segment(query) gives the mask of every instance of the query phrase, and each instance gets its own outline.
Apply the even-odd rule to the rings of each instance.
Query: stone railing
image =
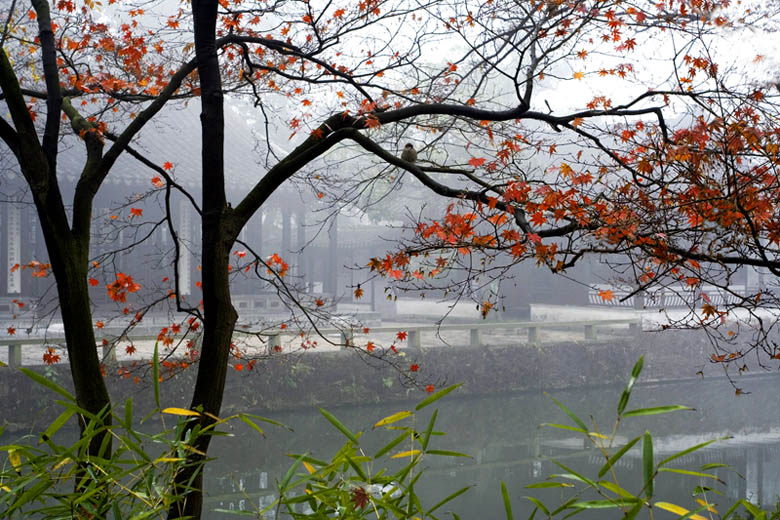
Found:
[[[468,331],[470,347],[478,347],[482,345],[482,333],[486,331],[510,331],[519,336],[525,332],[528,343],[536,344],[540,342],[539,330],[581,330],[583,340],[597,340],[597,326],[626,326],[630,333],[635,335],[641,333],[641,321],[638,317],[630,319],[612,319],[579,321],[511,322],[486,322],[459,324],[433,325],[400,324],[393,326],[370,327],[370,332],[395,334],[402,330],[407,334],[406,341],[409,348],[423,348],[421,337],[424,332],[436,333]],[[0,338],[0,346],[6,346],[8,350],[8,365],[13,368],[22,366],[22,348],[29,346],[64,345],[65,339],[61,337],[31,337],[19,338]],[[339,344],[344,349],[354,344],[354,336],[363,328],[346,326],[341,328],[318,329],[320,336],[339,336]],[[284,337],[299,336],[294,330],[273,329],[259,334],[268,338],[268,348],[282,346]],[[117,360],[114,341],[106,345],[99,345],[103,360],[113,362]],[[135,342],[157,340],[157,335],[134,335],[130,338]],[[107,338],[112,337],[112,331],[108,330],[101,334]],[[115,337],[122,333],[118,330]]]

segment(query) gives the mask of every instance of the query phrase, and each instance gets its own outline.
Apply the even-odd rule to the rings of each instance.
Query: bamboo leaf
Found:
[[[574,487],[574,485],[569,483],[559,482],[546,482],[542,482],[530,484],[524,487],[530,489],[543,488],[549,488],[570,487]]]
[[[288,483],[289,483],[297,468],[302,462],[304,458],[304,455],[300,455],[293,464],[288,470],[284,476],[279,486],[280,492],[283,493]]]
[[[584,432],[588,432],[588,429],[584,422],[578,417],[570,410],[554,397],[549,394],[545,391],[545,395],[549,396],[555,403],[566,415],[570,417],[575,424]]]
[[[697,514],[693,513],[687,509],[677,505],[667,502],[655,502],[653,506],[670,512],[681,516],[685,518],[690,518],[694,520],[707,520],[707,518]]]
[[[153,461],[153,464],[156,464],[160,462],[178,462],[186,460],[186,458],[180,457],[159,457]]]
[[[353,469],[360,478],[364,481],[368,481],[368,478],[360,466],[353,458],[348,455],[345,455],[348,463]]]
[[[243,414],[239,414],[238,416],[240,420],[241,420],[246,424],[256,431],[262,436],[265,437],[264,431],[253,421],[248,417]]]
[[[617,410],[618,416],[621,416],[629,400],[632,389],[642,370],[644,360],[644,356],[640,356],[638,360],[635,364],[632,370],[632,374],[624,389],[618,404]]]
[[[666,458],[659,463],[659,467],[663,466],[669,462],[674,460],[678,458],[705,447],[715,442],[720,439],[712,439],[714,440],[707,441],[703,443],[698,444],[676,453]]]
[[[353,433],[334,416],[332,414],[321,408],[319,408],[320,413],[335,427],[351,441],[356,444],[359,444],[358,437]]]
[[[586,501],[575,502],[569,506],[572,508],[581,509],[595,509],[618,508],[623,506],[625,501],[601,500],[590,500]]]
[[[447,450],[427,450],[425,453],[427,454],[444,456],[455,457],[461,457],[472,458],[470,455],[458,452]]]
[[[433,432],[434,424],[436,420],[438,413],[438,409],[433,412],[430,419],[428,426],[422,438],[421,445],[423,449],[427,449],[431,436]]]
[[[448,496],[437,503],[426,512],[425,511],[424,516],[430,516],[431,513],[452,500],[469,490],[473,486],[466,486],[456,491]]]
[[[160,409],[159,373],[159,369],[158,346],[159,342],[155,341],[153,354],[152,365],[152,376],[153,388],[155,404],[156,409]]]
[[[653,496],[654,474],[654,468],[653,447],[651,434],[647,430],[643,436],[643,467],[644,487],[647,498],[649,499]]]
[[[397,453],[389,458],[394,459],[413,456],[418,454],[422,452],[418,449],[413,449],[415,450],[409,450]]]
[[[396,413],[382,419],[375,424],[374,427],[375,428],[393,423],[404,419],[412,415],[412,411],[400,411]]]
[[[75,403],[76,399],[70,392],[43,376],[31,370],[24,367],[20,367],[19,370],[31,379],[32,379],[39,384],[57,393],[73,403]]]
[[[416,405],[415,410],[418,411],[427,406],[438,400],[456,389],[461,386],[460,382],[459,384],[453,385],[447,388],[441,390],[433,394]]]
[[[169,407],[162,410],[161,412],[168,414],[182,416],[192,416],[199,417],[202,415],[198,412],[193,410],[173,407]]]
[[[701,499],[696,498],[695,501],[702,506],[709,512],[711,512],[715,514],[719,514],[717,510],[714,506],[714,504],[711,504]]]
[[[75,411],[72,409],[66,409],[53,421],[41,435],[42,439],[41,442],[44,442],[44,439],[50,439],[56,432],[60,430],[65,423],[74,415]]]
[[[382,448],[374,455],[374,460],[379,458],[391,450],[396,446],[402,442],[409,437],[409,432],[403,432],[389,443]]]
[[[716,476],[711,474],[682,469],[670,468],[659,468],[658,472],[664,472],[680,474],[690,476],[695,476],[703,478],[708,478],[713,479],[719,482],[724,483]]]
[[[684,410],[694,410],[693,408],[681,405],[666,405],[668,406],[663,406],[631,410],[622,415],[623,418],[641,416],[654,415]]]
[[[641,510],[644,504],[644,503],[640,501],[635,504],[624,516],[622,520],[633,520]]]
[[[566,478],[579,481],[584,483],[592,487],[596,488],[598,486],[595,482],[580,474],[556,460],[553,459],[552,462],[558,466],[570,473],[565,474],[557,475],[563,478]]]
[[[724,463],[708,463],[710,464],[705,464],[701,466],[701,470],[706,470],[720,468],[725,468],[729,467],[729,465]]]
[[[8,454],[9,460],[12,466],[17,473],[21,473],[22,461],[22,457],[17,449],[9,449]]]
[[[599,485],[604,488],[624,498],[630,499],[631,503],[632,502],[638,499],[635,496],[626,490],[614,483],[610,481],[600,481]]]
[[[125,402],[124,409],[124,425],[126,429],[131,430],[132,428],[133,407],[133,403],[132,398],[127,398]]]
[[[510,498],[504,481],[502,479],[501,484],[501,489],[502,499],[504,504],[506,516],[507,520],[513,520],[513,515]],[[544,510],[546,510],[540,501],[537,505],[536,500],[529,497],[527,497],[533,502],[539,507]]]
[[[602,478],[616,462],[629,450],[640,440],[641,436],[637,436],[637,437],[631,440],[613,455],[609,457],[605,464],[601,468],[598,473],[598,478]]]

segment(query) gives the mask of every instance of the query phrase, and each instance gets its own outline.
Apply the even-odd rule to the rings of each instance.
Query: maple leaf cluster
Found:
[[[116,274],[116,280],[106,286],[108,296],[114,301],[124,303],[126,302],[127,293],[133,293],[138,291],[141,287],[140,285],[134,282],[132,277],[121,272]]]

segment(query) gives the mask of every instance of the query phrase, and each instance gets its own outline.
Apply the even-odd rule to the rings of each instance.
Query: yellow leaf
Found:
[[[303,464],[307,471],[311,474],[315,473],[316,470],[315,469],[311,464],[305,461],[302,461]]]
[[[396,413],[382,419],[375,424],[374,427],[375,428],[396,422],[405,418],[413,414],[411,411],[401,411]]]
[[[180,408],[170,407],[162,410],[162,413],[173,414],[171,415],[190,416],[195,416],[200,417],[201,415],[200,413],[192,410]]]
[[[52,467],[52,471],[56,470],[67,464],[72,462],[73,461],[69,458],[65,458]]]
[[[391,459],[407,457],[408,456],[413,456],[420,453],[420,450],[414,449],[416,450],[410,450],[398,453],[390,457]]]
[[[573,74],[574,79],[581,80],[584,78],[584,72],[580,71],[576,72]]]
[[[22,459],[21,456],[16,449],[10,449],[8,452],[10,462],[13,467],[17,472],[21,472]]]
[[[708,503],[705,501],[701,499],[697,498],[696,501],[698,503],[702,506],[703,506],[709,511],[716,514],[720,514],[718,512],[713,505]]]
[[[678,515],[683,516],[689,513],[689,510],[677,505],[666,502],[656,502],[654,506],[668,511]],[[693,514],[688,517],[694,520],[708,520],[702,516],[697,514]]]
[[[179,457],[160,457],[154,460],[154,464],[158,463],[159,462],[177,462],[185,460],[185,458]]]

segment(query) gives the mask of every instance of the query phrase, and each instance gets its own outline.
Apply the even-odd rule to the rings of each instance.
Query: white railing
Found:
[[[664,288],[637,295],[627,296],[632,293],[632,289],[604,284],[593,285],[588,294],[589,304],[594,305],[636,308],[635,302],[639,296],[641,305],[637,308],[665,308],[701,306],[704,294],[714,306],[740,303],[741,295],[746,294],[744,285],[731,285],[727,289],[709,285],[694,288],[682,286]],[[603,290],[610,290],[613,296],[610,300],[603,299],[599,293]]]
[[[408,324],[370,328],[371,333],[388,333],[395,334],[402,330],[407,334],[406,342],[408,348],[423,348],[421,337],[424,332],[438,334],[455,331],[469,331],[469,346],[478,347],[482,345],[482,332],[487,331],[512,331],[518,335],[525,331],[528,343],[536,344],[540,342],[539,331],[545,329],[567,330],[580,329],[585,340],[597,340],[597,326],[626,326],[630,333],[635,335],[641,332],[641,318],[631,319],[615,319],[576,321],[522,322],[486,322],[462,324],[434,325],[420,325]],[[0,338],[0,346],[6,346],[8,350],[8,365],[13,368],[22,366],[22,349],[27,346],[63,345],[65,338],[29,338]],[[363,328],[318,329],[321,336],[339,336],[339,345],[344,349],[354,344],[354,338]],[[273,329],[259,334],[268,338],[267,348],[282,347],[284,337],[293,337],[301,335],[288,329]],[[112,362],[116,362],[115,342],[111,342],[107,345],[98,345],[102,350],[102,359]],[[158,335],[134,335],[127,338],[135,342],[142,341],[155,341]],[[105,338],[111,338],[111,331],[103,331]]]

